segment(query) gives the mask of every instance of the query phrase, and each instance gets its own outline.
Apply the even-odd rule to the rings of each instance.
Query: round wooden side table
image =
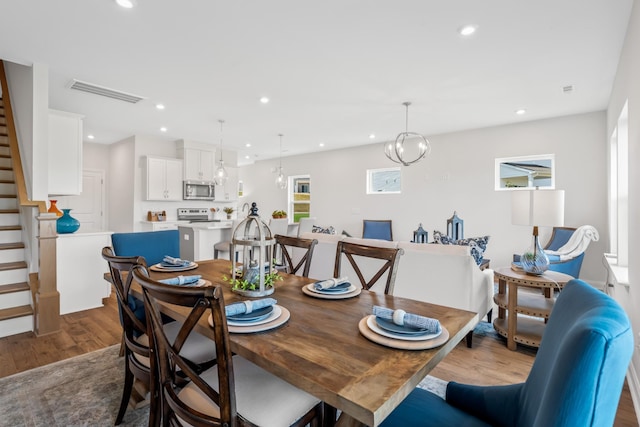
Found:
[[[507,339],[507,347],[511,350],[516,350],[518,343],[535,347],[539,347],[546,323],[555,302],[553,294],[554,289],[561,289],[573,277],[563,273],[552,271],[548,271],[541,275],[530,275],[519,271],[515,271],[509,267],[503,267],[494,270],[494,276],[498,281],[498,293],[494,295],[494,301],[498,306],[498,316],[493,323],[494,329]],[[518,293],[518,288],[522,287],[535,288],[541,290],[539,295],[529,292]],[[517,316],[521,314],[541,318],[541,320],[533,319],[529,317]]]

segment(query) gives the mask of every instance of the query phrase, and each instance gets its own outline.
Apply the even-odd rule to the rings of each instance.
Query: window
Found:
[[[288,184],[289,191],[288,198],[288,217],[293,219],[293,223],[298,223],[301,217],[302,218],[310,217],[310,206],[311,202],[310,197],[310,175],[302,175],[298,176],[290,176]]]
[[[367,183],[366,194],[397,194],[401,193],[401,172],[400,167],[395,167],[393,168],[375,169],[367,170]]]
[[[609,208],[610,251],[617,256],[617,265],[628,267],[628,232],[629,224],[628,201],[628,103],[625,103],[610,140]]]
[[[495,161],[495,190],[530,189],[540,188],[555,189],[555,158],[553,154],[547,155],[539,155],[505,158],[497,158]]]

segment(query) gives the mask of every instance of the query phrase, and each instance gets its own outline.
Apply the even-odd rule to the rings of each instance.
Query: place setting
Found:
[[[199,266],[196,262],[185,260],[179,258],[173,257],[166,255],[160,263],[155,264],[149,267],[150,271],[161,272],[177,272],[193,270]]]
[[[365,316],[359,323],[359,332],[368,339],[379,344],[394,348],[412,350],[420,350],[434,348],[444,344],[449,338],[449,332],[435,319],[407,312],[400,309],[395,310],[379,306],[374,306],[372,315]]]
[[[290,317],[290,313],[288,309],[277,304],[277,300],[270,298],[265,298],[256,300],[248,300],[230,304],[225,307],[225,311],[229,333],[250,333],[266,331],[279,327],[288,321]],[[209,325],[213,327],[212,315],[209,315],[208,320]]]
[[[350,283],[347,277],[343,277],[341,278],[333,278],[312,283],[302,287],[302,292],[309,296],[324,299],[345,299],[354,297],[360,294],[362,290],[362,286],[356,286]]]

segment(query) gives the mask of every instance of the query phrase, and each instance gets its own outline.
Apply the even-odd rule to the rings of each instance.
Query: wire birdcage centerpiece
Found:
[[[230,257],[232,265],[231,277],[228,281],[232,284],[232,291],[247,297],[261,297],[269,295],[274,292],[275,281],[281,279],[272,262],[274,254],[275,239],[266,223],[259,217],[257,205],[254,201],[251,206],[249,215],[233,230],[230,251]],[[234,257],[236,251],[242,253],[242,268],[235,262]]]

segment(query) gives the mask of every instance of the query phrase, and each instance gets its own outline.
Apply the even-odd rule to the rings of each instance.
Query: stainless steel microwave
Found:
[[[215,186],[214,182],[206,181],[183,181],[183,200],[215,200]]]

